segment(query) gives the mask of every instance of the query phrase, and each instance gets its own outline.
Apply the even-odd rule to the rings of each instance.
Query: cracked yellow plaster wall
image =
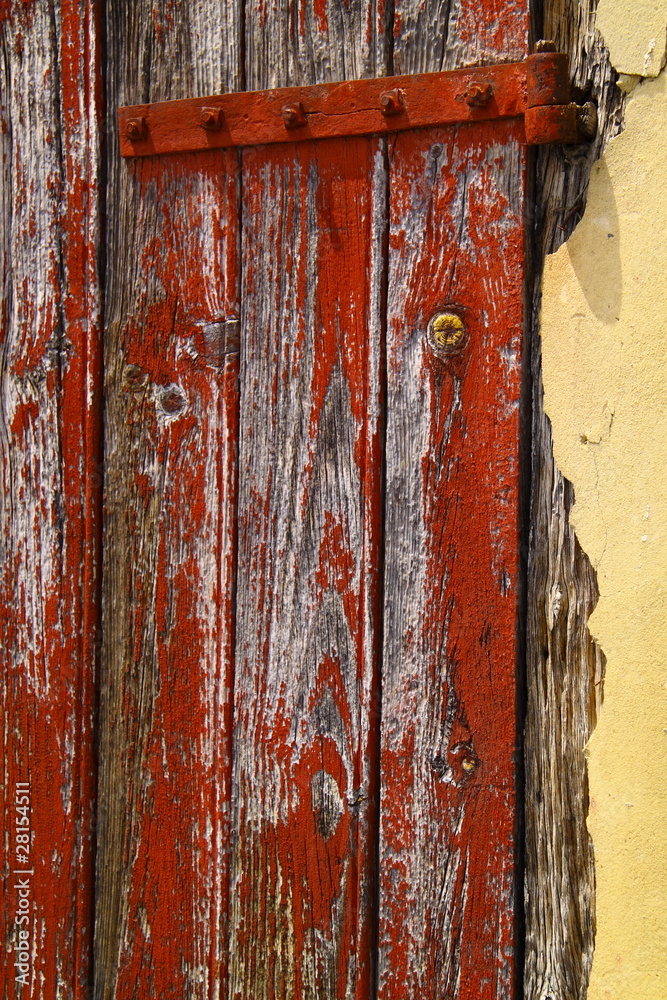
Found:
[[[597,938],[588,1000],[667,1000],[667,87],[664,63],[667,32],[667,4],[633,0],[601,0],[598,21],[619,71],[652,79],[630,80],[624,132],[612,141],[593,171],[585,215],[570,240],[546,262],[542,311],[545,405],[553,426],[555,457],[562,472],[574,485],[576,501],[572,518],[579,539],[597,571],[601,597],[589,627],[607,656],[603,709],[588,748],[591,797],[589,824],[595,847],[597,892]]]
[[[619,73],[644,77],[656,77],[664,66],[667,41],[667,2],[663,0],[600,0],[597,13],[596,26],[603,36],[610,53],[612,63]]]

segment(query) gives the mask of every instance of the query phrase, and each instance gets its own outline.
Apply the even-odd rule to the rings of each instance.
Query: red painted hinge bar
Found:
[[[393,132],[422,127],[524,117],[526,144],[583,142],[595,132],[593,104],[580,107],[570,102],[567,56],[559,52],[538,52],[522,62],[470,68],[447,72],[368,79],[323,85],[238,93],[119,108],[120,150],[125,158],[230,147]]]

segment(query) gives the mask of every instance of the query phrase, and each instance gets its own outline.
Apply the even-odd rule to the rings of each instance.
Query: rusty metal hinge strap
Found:
[[[568,143],[586,141],[594,133],[594,105],[580,107],[570,101],[567,56],[544,50],[527,57],[523,62],[474,67],[446,72],[352,81],[314,86],[237,93],[120,108],[119,117],[121,155],[130,157],[360,135],[379,134],[417,128],[523,117],[527,145],[557,142]]]

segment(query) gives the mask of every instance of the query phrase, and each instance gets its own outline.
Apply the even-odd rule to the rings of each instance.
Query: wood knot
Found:
[[[186,397],[182,390],[179,386],[171,385],[164,388],[159,396],[159,400],[161,407],[165,413],[171,416],[176,415],[184,410],[186,403]]]
[[[344,803],[336,780],[324,770],[320,770],[313,777],[311,783],[311,789],[312,807],[318,831],[325,840],[334,835],[344,811]]]
[[[134,364],[129,364],[124,367],[122,385],[124,391],[135,393],[139,392],[146,386],[148,379],[148,374],[141,366]]]

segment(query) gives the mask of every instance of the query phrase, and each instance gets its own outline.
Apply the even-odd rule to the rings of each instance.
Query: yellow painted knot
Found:
[[[467,339],[467,331],[465,323],[460,315],[452,311],[444,311],[434,314],[428,324],[428,335],[430,344],[435,353],[440,356],[446,356],[458,352],[465,346]]]

